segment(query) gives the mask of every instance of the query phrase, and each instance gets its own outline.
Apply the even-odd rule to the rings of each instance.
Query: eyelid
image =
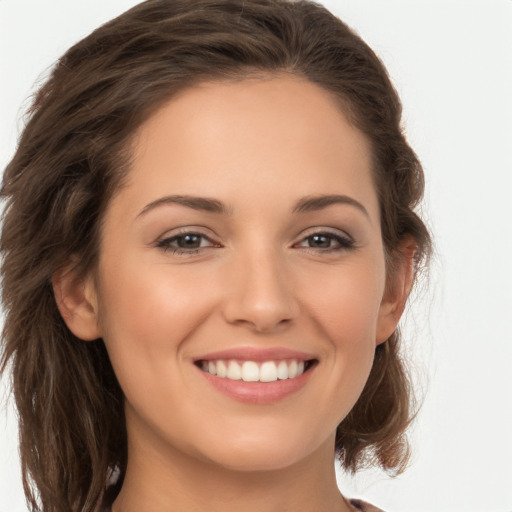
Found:
[[[202,236],[213,241],[217,238],[215,234],[209,229],[203,226],[197,225],[187,225],[183,226],[178,226],[174,228],[170,229],[166,231],[156,239],[156,243],[161,240],[166,240],[175,237],[182,236],[188,234],[193,234]]]
[[[166,251],[170,251],[176,254],[194,254],[210,247],[221,247],[222,245],[211,235],[205,231],[209,232],[210,230],[201,226],[184,226],[167,231],[157,239],[154,243],[155,246]],[[209,241],[211,245],[204,247],[186,249],[186,248],[173,247],[169,244],[175,240],[186,235],[194,235],[205,239]]]
[[[352,249],[356,247],[356,243],[353,237],[345,231],[338,228],[335,228],[318,226],[316,227],[307,229],[300,234],[300,239],[292,246],[315,252],[332,252]],[[331,237],[338,242],[339,247],[320,248],[300,246],[308,239],[316,235],[323,235]]]
[[[354,238],[347,231],[337,228],[330,227],[324,226],[314,226],[316,227],[309,228],[301,232],[299,236],[301,241],[306,238],[307,238],[316,234],[322,234],[331,235],[334,237],[339,237],[355,242]]]

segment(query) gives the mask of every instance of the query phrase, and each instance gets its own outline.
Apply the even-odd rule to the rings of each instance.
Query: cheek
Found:
[[[102,313],[101,325],[105,342],[113,365],[120,382],[125,381],[128,387],[135,371],[139,374],[139,382],[143,381],[143,372],[147,372],[148,382],[159,367],[179,361],[183,354],[181,348],[188,338],[208,315],[212,307],[211,287],[207,284],[208,277],[200,271],[188,272],[168,266],[163,263],[142,262],[136,258],[125,258],[116,265],[104,265],[101,270],[100,309]]]
[[[309,290],[304,296],[307,300],[304,310],[309,312],[310,320],[322,339],[326,340],[325,349],[325,391],[317,406],[333,415],[334,423],[339,423],[348,413],[357,400],[365,385],[374,360],[378,315],[384,287],[385,275],[384,268],[378,264],[352,265],[341,267],[335,273],[331,269],[324,273],[318,271],[315,275],[315,287],[304,280],[303,286]]]
[[[317,326],[334,343],[342,343],[347,350],[356,349],[363,343],[375,344],[377,322],[380,305],[383,295],[385,276],[383,265],[374,264],[365,264],[363,260],[362,264],[346,265],[337,269],[328,269],[314,273],[314,279],[304,278],[301,287],[304,291],[302,295],[307,303],[304,309],[310,313]]]
[[[126,258],[117,265],[104,266],[101,291],[102,309],[105,313],[106,329],[116,329],[129,330],[135,339],[137,333],[142,334],[146,332],[160,333],[167,338],[170,332],[186,329],[188,320],[201,315],[202,305],[209,300],[205,294],[209,290],[208,281],[208,274],[199,266],[192,272],[180,267],[176,268],[161,262],[155,263],[148,257],[146,261],[142,258]],[[139,338],[142,343],[151,341],[146,338]],[[173,326],[171,331],[160,328]]]

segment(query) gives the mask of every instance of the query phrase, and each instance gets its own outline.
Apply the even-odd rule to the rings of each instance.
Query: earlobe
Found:
[[[407,238],[402,243],[398,249],[394,258],[395,263],[390,271],[391,275],[388,277],[388,281],[383,299],[380,306],[377,328],[376,344],[382,343],[388,339],[396,329],[403,312],[414,281],[415,269],[415,258],[417,247],[415,240],[411,238]]]
[[[52,284],[57,305],[61,315],[66,324],[72,333],[79,338],[88,341],[97,339],[101,337],[101,332],[98,321],[97,295],[92,276],[89,275],[85,277],[79,276],[73,266],[69,265],[60,269],[53,274],[52,279]]]

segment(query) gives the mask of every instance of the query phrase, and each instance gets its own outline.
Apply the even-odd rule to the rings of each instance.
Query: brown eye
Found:
[[[354,246],[354,241],[349,236],[345,236],[328,232],[317,232],[303,239],[298,245],[300,247],[327,252],[332,251],[338,251],[350,249]]]
[[[189,232],[185,232],[161,240],[156,244],[158,248],[177,254],[192,254],[211,247],[218,247],[218,245],[205,235],[201,233]]]
[[[334,240],[332,236],[327,235],[323,234],[316,234],[311,236],[306,239],[308,241],[309,247],[316,248],[330,248]]]
[[[194,234],[187,234],[181,236],[175,237],[174,241],[175,241],[177,247],[181,248],[190,249],[195,249],[201,247],[201,242],[204,237],[200,235]]]

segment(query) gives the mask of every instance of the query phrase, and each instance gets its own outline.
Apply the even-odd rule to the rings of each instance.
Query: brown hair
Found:
[[[123,478],[127,455],[122,393],[111,366],[102,340],[87,342],[77,339],[67,328],[58,311],[52,288],[52,275],[72,259],[83,273],[94,268],[97,261],[100,225],[106,206],[129,169],[129,142],[138,126],[178,91],[202,80],[242,78],[250,74],[286,71],[303,77],[333,93],[352,122],[367,135],[373,150],[376,186],[379,194],[384,245],[390,262],[404,236],[412,236],[416,242],[418,264],[429,254],[430,242],[426,227],[413,210],[423,195],[422,167],[400,130],[401,104],[383,66],[372,50],[341,21],[322,7],[307,1],[269,0],[148,0],[94,31],[64,54],[36,96],[16,153],[5,172],[1,195],[5,201],[4,224],[0,240],[5,318],[2,370],[12,363],[13,391],[19,413],[21,457],[25,493],[32,510],[38,510],[38,499],[44,512],[93,511],[104,490],[107,479],[115,469]],[[399,352],[398,331],[376,349],[373,367],[364,391],[351,412],[337,428],[336,449],[345,468],[353,472],[366,463],[375,463],[389,471],[401,471],[408,456],[404,432],[412,417],[410,385]]]

